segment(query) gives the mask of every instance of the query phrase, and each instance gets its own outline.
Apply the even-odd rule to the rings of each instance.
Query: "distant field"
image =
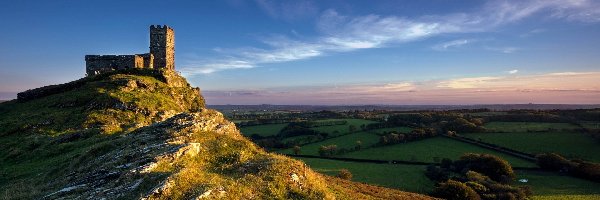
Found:
[[[320,142],[308,144],[301,147],[301,155],[319,155],[318,152],[319,147],[325,145],[337,145],[338,149],[340,148],[344,148],[348,149],[356,147],[356,141],[359,140],[362,142],[362,146],[365,147],[375,144],[379,141],[379,136],[368,132],[358,132],[334,138],[325,140]],[[289,154],[293,153],[291,148],[281,151],[283,153]]]
[[[589,136],[581,133],[555,132],[544,132],[542,133],[476,133],[464,134],[464,136],[476,139],[481,138],[482,141],[517,150],[534,154],[546,152],[556,152],[565,156],[572,157],[577,157],[590,160],[600,163],[600,143]]]
[[[326,120],[319,120],[316,122],[323,121],[336,121],[343,120],[347,121],[347,124],[343,125],[325,126],[316,127],[312,128],[311,129],[322,132],[327,133],[331,136],[339,135],[341,134],[348,133],[349,131],[349,125],[353,125],[358,129],[356,130],[360,130],[360,126],[363,124],[368,125],[366,124],[376,123],[375,121],[359,119],[328,119]],[[335,131],[339,132],[337,133],[339,134],[334,134]]]
[[[505,112],[479,112],[475,113],[464,113],[472,116],[479,117],[492,116],[503,115],[507,113]]]
[[[573,199],[577,200],[579,199],[583,200],[600,199],[600,183],[593,182],[568,176],[563,176],[552,172],[534,171],[516,171],[517,176],[517,180],[523,178],[528,179],[529,183],[522,183],[515,181],[515,185],[529,185],[534,190],[534,199]]]
[[[402,133],[408,133],[412,131],[414,129],[407,127],[393,127],[391,128],[386,128],[370,130],[368,132],[374,133],[377,134],[383,134],[383,132],[387,132],[394,131]]]
[[[600,122],[595,122],[588,121],[584,122],[580,122],[581,126],[585,128],[596,129],[600,129]]]
[[[296,158],[304,161],[308,165],[315,171],[329,175],[334,175],[338,174],[340,169],[344,168],[349,170],[353,175],[352,180],[365,183],[392,188],[397,188],[404,191],[423,193],[429,193],[435,184],[424,176],[425,166],[403,165],[382,164],[362,163],[339,161],[310,158]]]
[[[498,131],[499,132],[516,132],[539,131],[545,131],[551,129],[559,130],[568,129],[575,129],[579,127],[568,123],[551,123],[529,122],[490,122],[485,124],[484,123],[484,127],[490,130],[490,132]]]
[[[288,123],[285,123],[281,124],[270,124],[264,125],[248,126],[240,128],[240,130],[243,134],[244,135],[249,136],[253,134],[257,134],[261,136],[270,136],[278,134],[280,130],[284,128],[287,124]]]
[[[507,160],[512,166],[521,167],[536,167],[535,163],[508,155],[469,144],[442,137],[435,137],[418,141],[367,149],[342,155],[343,157],[369,159],[390,160],[402,160],[428,162],[434,162],[434,157],[443,158],[449,158],[453,160],[457,159],[465,153],[483,153],[497,155]]]

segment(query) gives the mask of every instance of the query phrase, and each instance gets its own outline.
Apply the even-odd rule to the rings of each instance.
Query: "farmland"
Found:
[[[342,169],[348,169],[353,175],[352,180],[381,186],[422,193],[430,193],[434,188],[434,181],[425,176],[427,164],[439,164],[444,157],[455,161],[467,153],[491,154],[505,160],[513,167],[517,167],[515,180],[509,185],[518,186],[530,186],[534,194],[533,199],[600,199],[600,183],[552,171],[542,171],[534,161],[514,156],[519,155],[533,159],[532,155],[548,152],[555,152],[570,159],[577,158],[596,162],[600,162],[600,155],[592,152],[600,152],[599,137],[593,135],[599,123],[588,116],[578,121],[573,121],[574,116],[564,117],[554,114],[546,114],[538,112],[498,112],[492,111],[459,113],[461,112],[406,112],[396,113],[371,111],[336,112],[341,117],[323,118],[323,112],[318,112],[316,119],[310,119],[310,113],[297,115],[306,116],[300,124],[296,122],[248,126],[241,129],[244,135],[258,134],[266,139],[280,141],[279,147],[271,146],[269,150],[288,155],[299,154],[296,158],[305,161],[314,171],[335,176]],[[287,130],[286,125],[297,124],[292,130],[301,132],[278,134]],[[518,152],[514,155],[503,152],[503,149],[513,150]],[[330,147],[336,145],[333,149],[318,151],[323,147]],[[527,183],[518,182],[519,179],[528,179]],[[392,160],[405,162],[392,164]],[[359,162],[352,159],[367,159]],[[506,121],[492,119],[509,119]],[[359,140],[360,148],[356,148]],[[466,140],[459,137],[473,139]],[[281,120],[281,114],[277,120]]]
[[[339,169],[348,169],[353,175],[352,180],[370,184],[393,188],[399,188],[403,190],[422,193],[426,193],[433,189],[433,182],[426,178],[423,173],[425,166],[405,165],[379,164],[349,162],[321,159],[309,158],[301,158],[305,163],[318,172],[334,176],[339,173]]]
[[[532,167],[536,164],[525,160],[491,150],[453,140],[447,138],[437,137],[408,143],[372,148],[346,154],[342,155],[345,157],[352,158],[378,159],[383,160],[400,160],[426,162],[439,162],[439,159],[445,158],[456,159],[465,153],[483,153],[496,155],[505,159],[515,167]]]
[[[533,132],[557,130],[570,130],[578,128],[577,126],[571,124],[565,123],[553,123],[531,122],[491,122],[485,124],[484,127],[488,129],[490,133],[491,132]]]
[[[281,124],[270,124],[262,125],[250,126],[242,127],[240,131],[245,135],[249,136],[255,134],[265,137],[266,136],[272,136],[278,134],[280,130],[284,128],[287,124],[288,123],[283,123]]]
[[[490,143],[533,154],[548,152],[555,152],[568,157],[585,159],[600,162],[600,154],[589,152],[600,152],[600,143],[587,135],[581,133],[567,132],[541,132],[539,133],[476,133],[464,134],[468,137]]]

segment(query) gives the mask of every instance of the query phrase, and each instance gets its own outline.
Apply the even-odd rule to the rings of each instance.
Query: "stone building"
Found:
[[[159,69],[174,70],[175,66],[174,59],[174,51],[175,53],[174,44],[174,30],[169,26],[152,25],[150,28],[150,52],[145,54],[125,55],[85,55],[86,67],[86,72],[87,76],[95,75],[116,70],[124,69],[139,68]]]

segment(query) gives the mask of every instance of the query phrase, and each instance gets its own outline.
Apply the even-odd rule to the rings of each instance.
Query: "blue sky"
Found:
[[[591,0],[453,1],[441,0],[419,1],[241,1],[179,1],[172,3],[165,1],[0,1],[0,85],[0,99],[13,99],[17,92],[50,84],[64,83],[85,76],[84,54],[132,54],[148,52],[148,26],[152,24],[167,24],[176,30],[176,67],[193,85],[201,88],[209,104],[473,104],[496,103],[600,103],[600,2]]]

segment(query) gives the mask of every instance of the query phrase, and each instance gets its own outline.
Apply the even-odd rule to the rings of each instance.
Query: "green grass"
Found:
[[[284,124],[268,124],[264,125],[248,126],[240,128],[240,130],[244,135],[249,136],[255,134],[257,134],[264,137],[268,136],[272,136],[278,134],[286,125],[287,127],[287,123],[282,123]]]
[[[318,152],[319,147],[325,145],[337,145],[338,149],[343,148],[349,149],[356,147],[356,141],[360,140],[362,143],[362,147],[367,147],[377,143],[379,140],[379,136],[371,133],[365,132],[357,132],[359,133],[354,133],[330,139],[325,140],[320,142],[308,144],[301,147],[301,154],[306,155],[319,155]],[[282,153],[291,154],[293,149],[287,149],[280,152]]]
[[[328,133],[330,137],[331,136],[342,135],[340,134],[348,133],[349,131],[349,126],[352,125],[356,126],[356,130],[360,130],[360,126],[363,124],[368,125],[366,124],[376,123],[375,121],[359,119],[329,119],[325,120],[319,120],[316,122],[323,121],[333,121],[344,120],[348,122],[344,125],[324,126],[310,128],[312,129],[321,132]],[[337,130],[337,134],[335,133]]]
[[[596,153],[600,151],[600,143],[589,136],[581,133],[555,132],[545,132],[541,133],[478,133],[464,134],[464,136],[476,139],[481,138],[482,141],[513,149],[534,154],[546,152],[555,152],[571,158],[580,158],[598,162],[600,162],[600,154]]]
[[[569,130],[578,128],[577,126],[567,123],[552,123],[530,122],[489,122],[483,126],[491,132],[516,132],[539,131],[545,131],[553,129],[556,130],[562,130],[567,129]]]
[[[338,174],[340,169],[348,169],[353,175],[352,180],[365,183],[392,188],[396,188],[405,191],[424,193],[430,192],[434,185],[434,183],[424,176],[425,166],[405,165],[379,164],[350,162],[310,158],[297,158],[302,160],[314,170],[321,173],[334,176]]]
[[[368,159],[391,160],[402,160],[428,162],[434,162],[434,157],[443,158],[448,158],[455,160],[466,153],[482,153],[496,155],[508,161],[512,166],[521,167],[535,167],[535,163],[498,152],[473,145],[441,137],[437,137],[411,142],[387,146],[372,148],[345,154],[342,157]]]
[[[530,186],[534,193],[534,199],[580,199],[584,200],[591,199],[600,199],[600,183],[593,182],[573,177],[560,175],[552,172],[534,171],[517,171],[517,180],[523,178],[528,179],[528,183],[521,183],[515,180],[515,185],[519,186],[526,185]]]
[[[583,128],[596,129],[600,129],[600,122],[588,121],[582,121],[584,122],[580,122],[580,123]]]
[[[370,130],[367,132],[370,132],[376,134],[383,134],[385,132],[389,132],[394,131],[402,133],[408,133],[412,131],[414,129],[407,127],[393,127],[391,128],[386,128]]]

